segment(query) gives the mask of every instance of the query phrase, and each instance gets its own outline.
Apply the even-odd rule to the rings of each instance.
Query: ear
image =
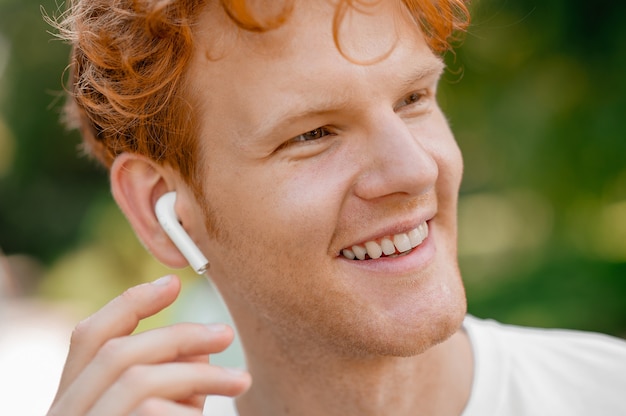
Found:
[[[128,153],[124,153],[116,157],[110,171],[111,187],[113,197],[133,228],[137,236],[149,252],[162,263],[171,268],[183,268],[188,265],[187,261],[163,230],[156,217],[154,207],[159,197],[167,192],[175,190],[181,182],[176,172],[169,168],[158,164],[144,156]]]

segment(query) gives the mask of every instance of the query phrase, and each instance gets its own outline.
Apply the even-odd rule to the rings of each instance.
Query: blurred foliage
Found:
[[[442,101],[463,152],[466,165],[459,211],[460,225],[460,261],[466,283],[471,312],[477,315],[523,324],[591,329],[626,336],[626,136],[623,132],[626,112],[626,57],[623,46],[626,39],[626,28],[620,20],[626,10],[626,3],[609,1],[551,0],[544,2],[524,0],[510,1],[475,1],[472,26],[461,48],[447,58],[451,70],[442,86]]]
[[[77,158],[78,134],[68,134],[58,121],[62,102],[62,76],[68,60],[68,48],[48,33],[49,28],[43,21],[39,1],[13,0],[0,0],[0,68],[4,69],[0,74],[0,149],[3,155],[0,167],[0,245],[6,253],[29,253],[50,264],[69,249],[79,245],[81,223],[89,206],[106,196],[107,189],[106,176],[85,158]],[[43,5],[50,12],[57,10],[54,1],[46,0]]]
[[[626,107],[626,27],[621,21],[626,13],[626,3],[603,0],[596,2],[577,0],[495,0],[473,2],[473,24],[461,47],[446,57],[450,68],[441,85],[441,101],[464,154],[466,171],[459,208],[460,227],[459,252],[472,314],[514,323],[588,329],[626,336],[626,138],[624,134]],[[68,55],[67,46],[53,39],[41,17],[39,0],[0,0],[0,246],[7,254],[24,253],[42,261],[47,270],[40,285],[40,294],[57,299],[74,299],[83,311],[92,311],[127,286],[165,273],[144,251],[109,196],[106,173],[86,158],[78,156],[78,134],[66,132],[58,122],[62,99],[62,78]],[[58,8],[53,1],[45,0],[42,7],[53,15]]]

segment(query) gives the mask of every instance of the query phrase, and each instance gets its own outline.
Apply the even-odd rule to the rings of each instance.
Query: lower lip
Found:
[[[425,269],[434,260],[436,252],[436,247],[433,238],[433,226],[429,221],[429,236],[419,245],[414,248],[407,254],[394,257],[382,257],[378,259],[362,260],[350,260],[342,256],[337,257],[340,261],[346,262],[349,266],[358,268],[368,272],[386,275],[404,275]]]

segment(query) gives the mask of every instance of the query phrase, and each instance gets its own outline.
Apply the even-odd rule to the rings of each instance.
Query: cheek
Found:
[[[327,255],[328,246],[334,231],[344,191],[336,166],[329,160],[324,163],[309,163],[305,161],[300,164],[254,167],[238,169],[236,175],[213,182],[212,189],[207,189],[207,195],[213,195],[214,201],[211,205],[219,218],[220,233],[215,246],[224,256],[232,256],[231,252],[236,252],[240,263],[261,262],[271,262],[271,267],[284,266],[293,258],[306,258],[314,256]]]
[[[461,183],[463,171],[463,161],[461,152],[454,138],[451,135],[445,147],[439,150],[439,153],[435,153],[435,157],[437,158],[437,162],[440,167],[440,176],[438,179],[438,186],[446,191],[446,196],[456,203],[457,198]]]
[[[456,201],[461,182],[463,170],[463,163],[462,154],[443,114],[439,111],[435,116],[436,120],[431,130],[426,133],[430,139],[424,140],[422,144],[437,163],[439,171],[439,175],[437,181],[437,186],[440,196]]]
[[[459,148],[450,131],[442,143],[433,154],[436,159],[439,166],[439,175],[436,186],[437,190],[437,197],[439,209],[438,214],[439,218],[438,225],[446,237],[441,243],[447,247],[450,257],[448,261],[452,264],[457,264],[457,221],[458,195],[462,177],[463,167],[463,162],[461,153]]]
[[[334,286],[333,279],[332,259],[328,252],[329,243],[336,228],[337,218],[345,188],[335,167],[328,164],[318,163],[313,167],[300,166],[296,169],[280,167],[273,169],[238,169],[237,182],[228,187],[234,178],[222,181],[213,192],[218,201],[214,206],[221,217],[222,236],[213,245],[212,277],[230,307],[250,311],[256,315],[267,317],[272,322],[281,317],[289,321],[293,319],[309,320],[313,311],[324,309],[319,306]],[[334,172],[326,177],[326,172]]]
[[[307,167],[306,162],[303,166],[295,167],[292,171],[277,169],[282,172],[279,180],[276,174],[266,197],[271,206],[263,207],[270,210],[270,220],[277,228],[275,232],[290,245],[290,248],[299,251],[296,245],[303,249],[326,252],[330,240],[335,228],[344,191],[344,187],[341,182],[341,176],[335,167],[328,164],[311,164]],[[334,172],[330,176],[327,172]]]

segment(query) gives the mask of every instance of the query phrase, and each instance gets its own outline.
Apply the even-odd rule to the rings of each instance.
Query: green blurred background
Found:
[[[447,56],[450,68],[441,85],[441,103],[447,113],[465,157],[465,175],[460,204],[460,258],[472,314],[518,324],[588,329],[626,337],[626,43],[626,2],[577,0],[487,0],[473,2],[473,24],[457,54]],[[53,39],[41,17],[40,5],[53,15],[57,7],[52,0],[0,0],[0,247],[19,284],[5,282],[5,293],[18,293],[71,306],[77,317],[90,313],[132,283],[153,279],[167,271],[145,253],[110,197],[106,173],[85,157],[78,157],[78,134],[65,131],[58,122],[62,99],[61,82],[68,55],[67,46]],[[185,279],[194,279],[185,271]]]

